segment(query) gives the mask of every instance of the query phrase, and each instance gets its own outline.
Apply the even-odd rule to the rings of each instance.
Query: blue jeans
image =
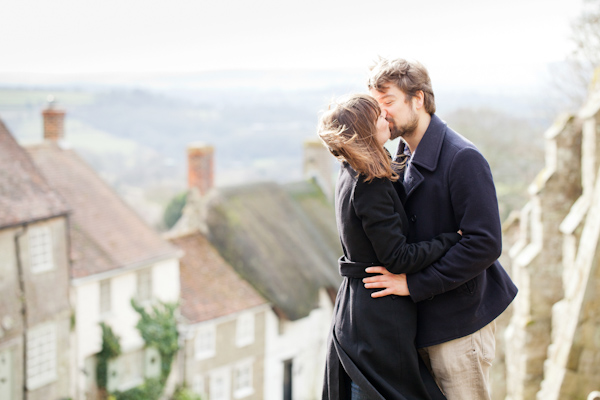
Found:
[[[369,398],[365,392],[355,383],[351,381],[351,396],[350,400],[369,400]]]

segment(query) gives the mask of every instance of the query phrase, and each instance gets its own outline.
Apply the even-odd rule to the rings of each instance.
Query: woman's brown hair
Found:
[[[376,133],[376,122],[381,113],[378,103],[370,96],[363,94],[355,94],[341,101],[335,102],[330,105],[329,110],[322,115],[319,122],[318,133],[322,141],[332,154],[340,161],[349,163],[356,172],[365,176],[365,181],[369,182],[375,178],[387,178],[394,181],[399,178],[392,168],[392,162],[388,152],[377,142]]]

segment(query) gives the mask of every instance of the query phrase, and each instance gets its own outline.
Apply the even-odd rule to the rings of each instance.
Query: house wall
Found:
[[[322,388],[325,364],[325,356],[333,309],[333,303],[325,291],[321,290],[319,294],[319,307],[314,309],[307,317],[294,321],[281,321],[273,311],[267,313],[267,329],[265,371],[265,400],[283,400],[284,363],[287,360],[292,360],[292,398],[305,400],[320,399],[322,394]]]
[[[19,278],[16,261],[15,244],[14,240],[15,236],[22,228],[16,228],[0,230],[0,286],[0,325],[0,355],[8,365],[1,373],[6,380],[0,387],[0,392],[11,400],[17,400],[22,398],[22,391],[24,375],[23,370],[23,331],[24,327],[21,309]]]
[[[77,382],[77,390],[81,398],[85,398],[83,393],[90,392],[90,382],[88,376],[95,377],[95,369],[94,356],[101,350],[102,336],[100,322],[104,322],[111,326],[112,330],[120,339],[121,348],[123,353],[132,353],[139,352],[145,344],[136,327],[139,317],[138,313],[131,307],[131,299],[136,297],[137,291],[137,272],[143,268],[112,275],[101,275],[82,281],[76,282],[73,288],[74,301],[76,305],[76,319],[77,363],[78,367]],[[179,298],[179,268],[178,259],[172,258],[144,268],[151,268],[153,298],[166,302],[176,302]],[[100,311],[100,288],[101,282],[106,279],[110,279],[111,311],[102,315]]]
[[[17,234],[23,228],[20,227],[16,228],[0,230],[0,263],[0,293],[3,293],[0,297],[0,345],[22,336],[23,332],[23,319],[21,313],[21,306],[19,277],[16,260],[16,249],[14,239]]]
[[[71,358],[69,336],[71,325],[71,310],[68,293],[69,282],[68,246],[66,238],[66,218],[60,217],[0,231],[0,294],[0,376],[0,397],[20,399],[24,397],[23,390],[27,390],[27,400],[63,398],[71,397],[70,366]],[[48,344],[55,355],[52,360],[55,377],[36,384],[34,380],[27,380],[26,376],[24,356],[35,354],[31,348],[26,349],[30,353],[24,354],[24,344],[31,332],[42,326],[50,326],[53,332]],[[35,272],[31,269],[30,244],[29,235],[30,229],[47,228],[50,233],[50,241],[52,267],[45,271]],[[19,264],[16,260],[20,261],[21,277],[19,273]],[[15,237],[19,243],[16,247]],[[21,313],[22,308],[26,314]]]
[[[256,308],[192,326],[186,329],[185,342],[185,348],[184,375],[186,384],[206,399],[209,398],[211,379],[216,373],[226,376],[229,382],[229,394],[227,398],[234,399],[260,400],[264,399],[264,360],[266,348],[266,322],[267,314],[271,312],[267,305]],[[237,397],[233,389],[234,383],[233,373],[235,366],[242,362],[252,362],[252,384],[253,392]],[[201,359],[196,356],[195,340],[199,331],[210,325],[215,325],[216,333],[215,351],[213,356]],[[254,314],[254,342],[239,348],[236,343],[236,333],[238,317],[242,314],[247,312]]]

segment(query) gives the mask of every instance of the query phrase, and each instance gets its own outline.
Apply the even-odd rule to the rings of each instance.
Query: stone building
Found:
[[[333,201],[335,184],[332,164],[334,163],[334,159],[328,149],[325,147],[320,139],[317,138],[313,139],[309,139],[304,142],[304,149],[303,172],[304,179],[308,180],[312,180],[317,183],[327,198]]]
[[[169,240],[185,253],[180,262],[181,292],[181,314],[183,318],[180,325],[182,347],[179,361],[180,377],[193,391],[203,397],[216,400],[233,398],[237,399],[260,400],[264,398],[264,367],[266,316],[270,308],[266,300],[259,295],[248,282],[244,281],[199,231],[175,235]]]
[[[26,147],[28,154],[49,185],[70,208],[68,238],[71,248],[70,290],[60,297],[67,302],[70,297],[73,309],[71,330],[59,336],[72,344],[71,392],[74,399],[95,399],[96,388],[95,355],[101,350],[102,340],[101,322],[107,324],[119,338],[122,354],[110,363],[107,384],[109,391],[126,390],[142,383],[146,377],[155,376],[160,370],[155,349],[147,348],[136,327],[139,316],[130,303],[132,298],[144,305],[151,305],[155,301],[178,302],[180,292],[179,271],[179,251],[145,223],[114,191],[109,185],[66,144],[61,120],[66,114],[53,108],[44,111],[44,142]]]
[[[545,133],[546,147],[545,166],[529,189],[530,200],[520,212],[505,223],[505,241],[512,271],[512,276],[520,291],[514,303],[512,317],[506,331],[506,400],[552,400],[598,398],[593,392],[600,389],[600,269],[598,265],[600,245],[600,83],[597,79],[585,105],[576,115],[563,115]]]
[[[71,305],[69,301],[69,259],[68,222],[70,209],[60,196],[50,187],[23,148],[19,146],[1,120],[0,123],[0,388],[0,399],[11,400],[52,400],[70,397],[71,346],[69,340],[73,328]]]

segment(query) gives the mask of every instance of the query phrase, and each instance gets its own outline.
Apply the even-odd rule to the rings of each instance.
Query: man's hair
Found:
[[[397,181],[398,176],[392,168],[391,158],[385,149],[377,142],[376,133],[376,122],[381,113],[378,103],[370,96],[363,94],[354,94],[347,98],[332,103],[329,108],[320,118],[318,128],[318,134],[325,145],[338,160],[349,163],[354,170],[365,177],[365,181],[369,182],[375,178],[386,178]]]
[[[427,70],[423,65],[418,62],[399,59],[390,60],[380,57],[376,63],[370,69],[370,75],[368,81],[368,85],[369,89],[374,89],[383,92],[388,88],[389,84],[393,84],[406,94],[406,101],[410,101],[415,96],[418,91],[423,91],[424,95],[424,106],[426,111],[430,114],[435,113],[436,108],[434,95],[430,78]]]

